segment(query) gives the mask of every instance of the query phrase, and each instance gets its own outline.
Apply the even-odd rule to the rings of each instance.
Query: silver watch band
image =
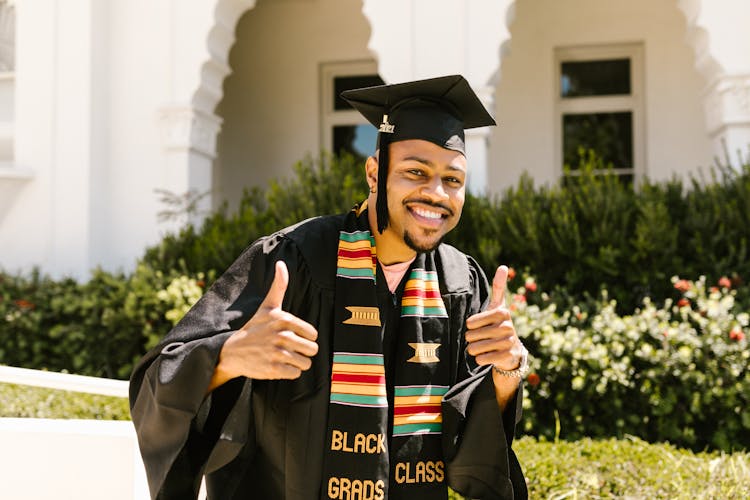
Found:
[[[492,366],[494,370],[501,375],[508,377],[524,378],[528,374],[529,370],[529,366],[528,351],[524,348],[519,366],[513,370],[505,370],[501,369],[496,366]]]

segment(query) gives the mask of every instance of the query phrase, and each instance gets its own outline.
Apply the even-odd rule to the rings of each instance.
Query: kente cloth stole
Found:
[[[401,303],[401,314],[394,340],[391,380],[385,372],[383,341],[386,325],[379,311],[376,289],[377,263],[374,239],[369,230],[366,210],[359,214],[353,211],[347,216],[339,241],[334,305],[335,320],[328,424],[320,498],[353,500],[412,499],[447,499],[446,475],[441,446],[442,413],[441,402],[449,387],[448,315],[440,293],[434,254],[419,254],[409,270]]]

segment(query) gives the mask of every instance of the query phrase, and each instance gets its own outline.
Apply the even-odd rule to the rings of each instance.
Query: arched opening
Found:
[[[323,105],[331,91],[325,80],[329,65],[369,65],[377,72],[374,61],[367,47],[371,29],[361,10],[361,3],[349,0],[281,1],[260,0],[254,8],[245,12],[236,24],[236,40],[227,59],[231,72],[224,81],[221,99],[215,113],[223,122],[217,140],[213,179],[215,206],[225,200],[232,206],[238,202],[246,188],[266,185],[271,179],[291,175],[293,163],[306,156],[331,147],[325,140]]]

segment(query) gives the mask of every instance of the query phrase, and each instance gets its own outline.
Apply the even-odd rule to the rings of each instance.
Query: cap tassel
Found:
[[[376,208],[378,230],[381,235],[388,226],[389,218],[386,192],[387,178],[389,163],[389,148],[390,140],[387,133],[381,133],[379,139],[379,146],[378,169]]]

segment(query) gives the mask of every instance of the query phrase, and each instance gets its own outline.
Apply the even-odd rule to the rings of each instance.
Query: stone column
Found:
[[[687,38],[695,50],[697,69],[704,75],[707,84],[704,91],[704,106],[707,124],[707,131],[712,142],[715,156],[722,162],[737,166],[750,160],[750,31],[746,28],[750,17],[750,3],[745,0],[679,0],[678,5],[687,18]]]
[[[173,56],[170,60],[172,77],[171,100],[159,110],[159,117],[162,128],[167,185],[163,187],[177,195],[201,196],[192,222],[197,224],[212,207],[212,176],[213,163],[216,157],[216,139],[221,127],[221,120],[214,111],[223,94],[223,80],[231,71],[228,61],[230,50],[235,40],[234,30],[239,17],[255,5],[255,0],[219,0],[211,2],[173,2],[174,13],[171,40]]]

